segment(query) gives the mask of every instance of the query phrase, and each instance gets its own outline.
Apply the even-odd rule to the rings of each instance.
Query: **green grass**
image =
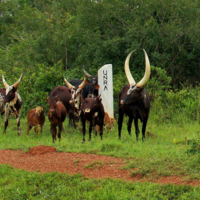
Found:
[[[103,139],[101,142],[100,137],[92,134],[92,141],[88,141],[88,128],[87,126],[86,142],[82,143],[82,134],[79,128],[76,130],[68,125],[68,120],[65,121],[64,126],[64,130],[61,141],[52,142],[52,137],[50,131],[50,124],[47,118],[44,126],[43,133],[36,136],[33,130],[29,131],[29,136],[26,135],[26,131],[27,127],[26,123],[26,119],[21,119],[21,127],[22,135],[20,138],[17,134],[17,128],[15,119],[10,119],[6,134],[0,137],[0,149],[10,149],[27,151],[31,148],[38,145],[46,145],[56,147],[58,151],[71,152],[77,152],[98,154],[126,158],[134,158],[128,160],[126,167],[129,170],[134,170],[133,174],[138,173],[148,175],[155,171],[159,175],[175,175],[173,174],[189,175],[194,178],[200,178],[199,170],[200,170],[199,162],[200,162],[198,154],[190,154],[186,153],[190,146],[182,143],[177,144],[173,143],[174,139],[179,140],[185,140],[185,138],[200,138],[199,125],[197,122],[175,124],[171,123],[154,123],[157,119],[157,115],[151,115],[147,127],[147,131],[156,135],[156,138],[148,137],[143,143],[141,139],[141,133],[138,143],[136,139],[133,125],[132,136],[128,135],[126,126],[127,118],[125,120],[122,131],[122,139],[118,141],[118,136],[117,123],[111,133],[104,132]],[[4,122],[3,124],[3,118],[0,122],[0,132],[3,132]]]
[[[191,141],[200,139],[200,130],[198,121],[190,121],[180,113],[174,121],[175,116],[172,116],[170,120],[163,115],[160,109],[160,115],[157,115],[155,110],[152,110],[150,116],[146,130],[155,135],[157,137],[147,137],[142,143],[141,132],[137,143],[133,124],[131,137],[128,135],[126,126],[128,118],[125,118],[122,130],[122,139],[118,141],[118,135],[117,122],[112,132],[104,132],[102,142],[99,136],[92,135],[92,141],[88,141],[89,137],[88,132],[88,126],[86,133],[86,142],[82,143],[82,134],[80,129],[81,123],[77,130],[68,126],[68,118],[64,123],[64,130],[61,141],[52,142],[52,137],[50,131],[50,124],[47,117],[44,128],[43,133],[36,136],[33,130],[29,131],[29,136],[26,135],[27,126],[26,119],[21,119],[21,125],[22,137],[17,136],[17,127],[16,122],[12,117],[9,121],[6,135],[3,135],[4,122],[4,118],[0,119],[0,131],[2,134],[0,138],[0,149],[5,149],[22,150],[26,152],[32,147],[40,145],[46,145],[55,147],[59,151],[70,152],[89,153],[105,155],[130,159],[125,160],[126,164],[123,168],[130,171],[132,175],[141,174],[150,178],[154,179],[158,176],[181,175],[188,179],[200,179],[200,160],[199,151],[193,151],[196,147],[184,142],[186,138]],[[19,172],[11,168],[4,166],[0,166],[4,170],[11,170],[1,181],[1,186],[3,193],[0,193],[4,199],[33,199],[37,197],[37,199],[55,199],[55,194],[58,195],[56,199],[66,199],[66,195],[68,199],[189,199],[199,199],[199,189],[195,187],[177,186],[170,185],[164,186],[148,183],[138,183],[132,184],[109,179],[103,180],[95,180],[85,179],[79,175],[73,176],[69,176],[65,174],[60,174],[54,173],[39,175],[37,173]],[[18,183],[17,178],[13,183],[9,180],[16,179],[11,176],[19,176],[16,174],[21,174],[23,182]],[[101,163],[94,163],[94,165],[84,167],[94,167],[98,168]],[[74,167],[78,166],[78,160],[74,162]],[[56,176],[60,181],[60,185],[57,183]],[[32,182],[32,179],[39,183]],[[14,192],[9,194],[9,190]],[[75,191],[72,195],[70,191]],[[141,130],[141,123],[139,123],[140,128]],[[181,141],[175,143],[173,141]],[[56,186],[50,186],[51,184]]]
[[[0,165],[0,199],[38,199],[36,200],[45,199],[59,199],[63,200],[68,199],[85,200],[83,199],[92,200],[96,199],[103,200],[109,200],[140,199],[148,200],[157,199],[200,199],[200,188],[197,187],[170,185],[163,185],[148,183],[141,183],[137,182],[133,183],[128,182],[124,182],[120,180],[108,179],[103,180],[97,179],[91,179],[85,178],[79,174],[75,175],[68,175],[65,173],[49,173],[39,174],[35,172],[32,173],[21,170],[18,170],[6,165]]]

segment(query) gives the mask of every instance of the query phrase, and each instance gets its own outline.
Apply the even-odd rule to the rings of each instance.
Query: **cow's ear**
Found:
[[[95,85],[94,88],[95,89],[99,89],[101,87],[99,85]]]

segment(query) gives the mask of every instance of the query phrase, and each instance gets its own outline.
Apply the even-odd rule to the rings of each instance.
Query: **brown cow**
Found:
[[[51,123],[51,127],[53,142],[56,140],[57,130],[57,125],[59,129],[58,131],[58,135],[59,141],[61,140],[61,131],[63,131],[63,123],[66,117],[66,113],[67,111],[65,107],[58,97],[48,97],[50,98],[46,99],[49,104],[49,108],[48,115],[49,120]]]
[[[103,105],[101,101],[102,100],[99,95],[98,97],[91,98],[87,98],[83,100],[81,108],[81,113],[80,115],[82,123],[83,129],[83,142],[85,142],[85,128],[86,120],[90,122],[89,133],[89,141],[91,140],[91,136],[92,128],[96,126],[94,125],[99,125],[100,127],[100,133],[101,139],[102,141],[103,132],[104,116],[105,114]]]
[[[35,126],[34,130],[37,135],[38,133],[38,129],[39,125],[41,127],[40,132],[41,134],[42,132],[42,130],[45,120],[44,110],[43,107],[39,106],[34,109],[31,109],[27,114],[27,124],[28,126],[27,131],[27,135],[29,135],[29,129],[30,131],[32,127]]]

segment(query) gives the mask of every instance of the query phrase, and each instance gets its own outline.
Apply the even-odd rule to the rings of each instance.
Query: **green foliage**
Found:
[[[44,65],[39,64],[34,67],[37,68],[37,73],[32,73],[28,70],[24,73],[23,84],[20,88],[23,88],[23,92],[20,91],[23,100],[22,112],[22,116],[24,116],[29,110],[38,106],[43,106],[47,114],[48,108],[48,106],[46,102],[46,99],[49,95],[50,91],[54,89],[55,87],[60,85],[64,85],[63,75],[62,70],[62,66],[63,66],[61,62],[58,62],[57,64],[52,67],[48,67]]]
[[[190,144],[189,142],[190,147],[186,152],[189,154],[193,154],[198,153],[198,161],[200,161],[200,139],[194,138],[196,139],[191,139]]]
[[[167,74],[165,70],[160,68],[160,67],[151,66],[151,76],[148,82],[147,83],[146,87],[148,91],[150,94],[152,100],[156,98],[159,98],[164,100],[166,98],[166,94],[169,89],[171,88],[170,84],[171,80],[171,77],[167,76]]]
[[[145,48],[153,65],[165,70],[168,76],[172,78],[171,84],[181,86],[187,79],[194,84],[199,80],[198,55],[200,43],[199,37],[199,3],[196,1],[158,1],[154,0],[150,2],[146,1],[142,2],[139,0],[133,2],[129,1],[115,0],[113,2],[107,1],[75,1],[70,0],[66,2],[62,1],[40,1],[14,0],[1,2],[1,9],[2,15],[0,19],[1,33],[0,49],[1,55],[0,61],[2,70],[9,74],[16,73],[15,68],[31,68],[33,74],[37,72],[34,66],[39,64],[51,67],[62,61],[63,65],[63,69],[72,69],[76,68],[80,71],[80,66],[84,65],[96,73],[99,67],[107,63],[112,63],[114,67],[114,75],[118,76],[123,69],[125,59],[128,53],[134,49],[138,50],[133,56],[134,64],[131,68],[136,79],[140,77],[139,74],[143,74],[144,68],[144,56],[141,49]],[[78,76],[82,77],[82,73]]]

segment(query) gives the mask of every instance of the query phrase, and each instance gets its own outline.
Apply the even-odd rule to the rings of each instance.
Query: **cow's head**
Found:
[[[86,77],[90,78],[90,83],[92,83],[96,85],[98,84],[98,77],[93,76],[86,72],[85,68],[84,70],[84,65],[83,67],[83,71]]]
[[[45,100],[48,102],[49,106],[49,111],[51,115],[55,113],[56,111],[56,105],[59,100],[60,102],[60,100],[57,96],[55,97],[49,97]]]
[[[82,96],[83,94],[83,99],[88,98],[93,98],[95,95],[95,90],[98,90],[99,89],[99,85],[97,85],[93,83],[87,83],[84,88],[83,91]]]
[[[96,112],[99,108],[100,108],[102,99],[101,100],[100,96],[96,96],[98,97],[95,97],[90,100],[88,105],[86,109],[85,110],[86,114],[87,113],[94,111]],[[88,101],[87,99],[86,101]]]
[[[137,83],[135,81],[132,76],[130,72],[129,65],[129,60],[131,55],[135,50],[130,53],[129,54],[126,59],[125,64],[125,70],[126,76],[128,80],[130,86],[124,99],[122,100],[121,100],[120,104],[124,104],[125,105],[137,102],[141,99],[142,92],[144,88],[143,87],[149,79],[150,75],[150,64],[148,56],[145,50],[143,49],[145,56],[145,67],[146,65],[144,77]]]
[[[19,85],[21,81],[23,76],[23,71],[18,81],[14,84],[10,86],[11,85],[8,85],[5,79],[3,73],[2,76],[2,80],[4,85],[6,89],[6,96],[5,96],[3,101],[6,102],[10,102],[15,99],[17,100],[17,96],[18,97],[16,93]]]
[[[78,109],[79,109],[81,100],[81,95],[83,88],[87,82],[88,82],[86,78],[85,77],[81,84],[77,87],[74,86],[68,82],[64,76],[63,75],[64,79],[64,80],[66,84],[71,91],[72,97],[72,101],[71,99],[69,103],[72,104],[74,104],[75,108]]]
[[[37,107],[36,108],[36,113],[38,116],[42,115],[40,114],[44,112],[43,107],[39,106]]]

